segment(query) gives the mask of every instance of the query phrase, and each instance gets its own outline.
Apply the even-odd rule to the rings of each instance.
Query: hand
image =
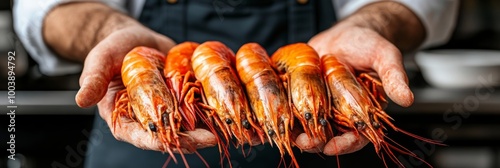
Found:
[[[321,56],[328,54],[334,54],[340,56],[342,60],[350,67],[353,72],[364,72],[377,74],[380,79],[388,97],[396,103],[405,107],[409,106],[413,103],[414,97],[408,85],[408,79],[403,66],[402,55],[400,50],[410,50],[415,49],[423,40],[423,27],[416,16],[408,9],[399,4],[392,2],[384,2],[380,3],[375,3],[360,10],[331,28],[315,36],[308,42],[318,53]],[[309,152],[317,152],[321,151],[327,155],[338,155],[351,153],[359,150],[369,143],[366,137],[352,132],[348,132],[333,138],[325,144],[317,140],[311,140],[304,134],[299,135],[296,141],[299,148]]]
[[[413,102],[413,95],[408,85],[408,79],[403,66],[402,54],[397,47],[383,37],[378,33],[370,29],[357,26],[348,23],[342,24],[342,23],[317,35],[308,42],[317,51],[320,56],[332,53],[339,56],[351,69],[355,73],[364,72],[373,73],[380,77],[383,87],[388,97],[398,104],[405,107],[410,106]]]
[[[125,55],[136,46],[144,46],[154,48],[164,53],[168,52],[175,44],[171,39],[156,33],[142,25],[133,19],[101,3],[91,2],[71,2],[57,6],[48,13],[44,21],[43,35],[46,43],[55,53],[64,58],[75,61],[81,62],[85,65],[80,78],[80,89],[76,96],[76,102],[81,107],[89,107],[97,104],[100,115],[109,125],[116,139],[130,143],[142,149],[159,150],[160,145],[159,140],[150,136],[137,122],[132,122],[125,117],[120,117],[121,125],[115,129],[111,121],[112,112],[114,108],[114,99],[116,92],[124,88],[120,76],[122,61]],[[204,129],[198,129],[186,132],[185,139],[181,140],[184,150],[192,151],[192,147],[202,148],[216,144],[214,135]]]
[[[138,25],[124,28],[112,33],[94,47],[90,52],[86,58],[83,71],[80,79],[81,88],[76,97],[77,104],[82,107],[87,107],[97,103],[101,117],[108,123],[116,139],[130,143],[142,149],[156,150],[160,150],[161,143],[158,139],[153,137],[137,123],[125,117],[120,118],[120,125],[116,124],[114,129],[111,118],[114,107],[114,100],[116,92],[121,91],[124,87],[120,77],[120,73],[123,57],[136,46],[146,46],[156,48],[165,53],[176,44],[173,41],[142,26]],[[192,147],[202,148],[216,145],[215,136],[205,129],[195,129],[197,130],[184,132],[189,136],[181,136],[183,139],[184,152],[193,152]]]
[[[386,93],[397,102],[408,105],[413,101],[413,96],[407,85],[407,78],[404,72],[401,55],[397,48],[376,32],[365,28],[339,23],[338,25],[317,35],[308,42],[317,51],[320,56],[331,53],[341,56],[344,62],[356,72],[369,72],[373,70],[379,73],[385,89],[390,92]],[[369,141],[363,136],[357,135],[351,131],[340,136],[335,137],[326,144],[321,144],[320,141],[308,141],[309,138],[305,134],[299,135],[297,142],[300,148],[310,152],[316,152],[321,151],[328,155],[338,155],[350,153],[357,151],[364,147]]]

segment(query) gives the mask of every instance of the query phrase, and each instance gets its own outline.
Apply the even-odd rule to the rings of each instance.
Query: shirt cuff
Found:
[[[63,1],[57,0],[36,1],[36,2],[25,0],[16,0],[13,7],[14,28],[18,37],[31,57],[38,63],[41,73],[51,76],[59,75],[63,75],[80,72],[82,68],[81,65],[57,58],[53,52],[46,46],[42,36],[42,28],[44,17],[53,7],[63,3]]]
[[[456,17],[457,17],[459,1],[457,0],[394,0],[404,5],[414,12],[421,21],[426,31],[426,37],[420,48],[421,49],[443,44],[447,42],[451,36],[456,23]],[[339,20],[344,18],[352,14],[361,8],[371,3],[383,1],[381,0],[340,0],[333,3]]]
[[[54,76],[72,74],[81,72],[82,68],[81,64],[65,60],[60,58],[46,46],[45,42],[44,42],[42,29],[44,19],[48,12],[58,5],[76,1],[66,0],[46,0],[42,1],[18,0],[14,2],[13,10],[14,30],[25,48],[32,58],[38,63],[40,71],[43,75]],[[125,0],[109,0],[107,1],[101,1],[120,11],[125,12]]]
[[[456,24],[456,21],[458,13],[459,1],[457,0],[401,0],[397,1],[400,2],[413,11],[420,19],[422,23],[426,29],[426,37],[424,42],[420,47],[420,49],[428,48],[446,43],[450,39]]]

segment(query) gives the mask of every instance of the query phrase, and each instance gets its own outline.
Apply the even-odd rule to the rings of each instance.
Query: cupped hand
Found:
[[[129,51],[138,46],[144,46],[157,49],[163,53],[167,53],[175,44],[172,40],[149,29],[139,24],[128,26],[112,32],[101,41],[89,52],[84,63],[84,67],[80,79],[80,85],[81,87],[76,96],[76,102],[81,107],[89,107],[97,104],[100,115],[107,123],[116,139],[130,143],[138,147],[143,149],[160,151],[161,144],[159,139],[150,135],[147,131],[142,128],[138,122],[134,122],[126,117],[119,117],[120,124],[115,124],[116,128],[114,128],[111,118],[114,107],[115,94],[124,88],[120,75],[123,58]],[[193,147],[202,148],[216,145],[216,140],[214,135],[205,129],[195,129],[197,130],[184,132],[185,136],[181,136],[182,147],[184,152],[193,152]]]
[[[375,72],[381,80],[383,87],[388,97],[396,103],[402,106],[407,107],[413,103],[413,94],[408,85],[408,79],[403,66],[402,55],[398,48],[388,41],[378,33],[372,29],[361,27],[348,23],[341,23],[319,34],[311,39],[308,43],[317,51],[320,56],[328,54],[333,54],[337,55],[350,67],[353,72]]]
[[[329,29],[315,36],[308,42],[318,53],[321,56],[328,54],[334,54],[340,57],[340,59],[350,67],[353,72],[357,73],[361,72],[374,73],[380,78],[385,92],[389,98],[398,104],[405,107],[410,106],[413,102],[413,94],[409,88],[408,83],[408,79],[404,70],[402,56],[397,47],[383,37],[377,32],[369,28],[359,26],[347,22],[341,22]],[[311,140],[304,134],[299,135],[296,141],[299,148],[309,152],[317,152],[321,151],[327,155],[338,155],[350,153],[360,150],[370,142],[363,136],[350,131],[342,135],[334,137],[325,144],[316,140]]]

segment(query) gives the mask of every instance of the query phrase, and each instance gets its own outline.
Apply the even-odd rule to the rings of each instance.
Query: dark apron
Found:
[[[281,46],[296,42],[306,42],[317,33],[328,28],[333,25],[335,18],[331,0],[198,0],[194,1],[180,0],[146,0],[143,11],[139,19],[140,22],[154,30],[171,38],[176,42],[193,41],[200,43],[211,40],[221,41],[235,52],[244,44],[250,42],[257,42],[265,48],[270,55]],[[115,140],[106,124],[97,113],[92,136],[90,140],[85,166],[90,168],[111,167],[138,167],[159,168],[165,163],[169,155],[158,152],[139,149],[130,144]],[[242,149],[247,153],[243,154],[241,148],[229,150],[233,167],[240,167],[277,168],[280,163],[280,155],[278,149],[267,144],[253,147],[246,146]],[[335,157],[322,158],[316,154],[301,153],[297,148],[295,154],[299,163],[305,167],[314,167],[327,165],[336,166]],[[226,159],[222,166],[217,147],[213,147],[199,150],[202,157],[213,167],[229,167]],[[205,167],[202,161],[195,155],[186,155],[190,166],[195,168],[200,167]],[[171,161],[168,167],[185,167],[180,157],[177,155],[178,165]],[[285,156],[287,165],[291,163],[289,157]]]
[[[144,11],[138,20],[144,24],[154,30],[171,38],[178,43],[186,41],[193,41],[201,43],[206,41],[213,40],[221,41],[236,52],[243,44],[250,42],[257,42],[267,49],[268,53],[272,53],[278,48],[286,44],[297,42],[307,42],[309,39],[320,31],[330,27],[333,23],[335,19],[331,0],[310,0],[304,4],[301,4],[296,1],[308,1],[306,0],[199,0],[194,1],[180,0],[171,0],[176,2],[172,4],[165,1],[157,0],[147,0],[144,7]]]

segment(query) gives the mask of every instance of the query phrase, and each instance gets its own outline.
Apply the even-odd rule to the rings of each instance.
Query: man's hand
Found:
[[[425,30],[417,16],[412,13],[409,9],[398,3],[394,2],[377,2],[369,5],[361,9],[349,17],[341,21],[331,28],[313,37],[308,44],[315,48],[319,55],[334,54],[338,56],[350,67],[353,72],[363,72],[376,73],[381,80],[383,87],[388,97],[396,103],[405,107],[409,106],[413,103],[414,97],[408,85],[408,79],[404,69],[401,52],[410,51],[415,49],[423,42],[425,35]],[[338,155],[350,153],[357,151],[364,147],[369,141],[364,137],[351,132],[347,132],[340,136],[335,137],[326,144],[314,140],[310,142],[306,135],[300,135],[297,139],[297,145],[302,149],[306,151],[313,152],[323,151],[326,155]]]
[[[144,46],[154,48],[166,54],[175,44],[172,40],[145,27],[133,19],[103,4],[94,2],[76,2],[58,6],[48,14],[44,22],[44,39],[51,48],[62,57],[75,61],[84,62],[84,67],[80,79],[80,89],[76,96],[76,102],[81,107],[89,107],[97,104],[101,116],[108,124],[116,139],[130,143],[142,149],[160,150],[161,143],[157,138],[152,136],[138,124],[124,117],[120,118],[121,122],[120,126],[116,123],[117,129],[113,128],[111,118],[114,107],[114,100],[116,92],[124,88],[120,75],[123,57],[136,46]],[[214,135],[204,129],[198,129],[186,132],[187,136],[181,141],[186,149],[194,147],[200,148],[217,145]]]
[[[112,119],[111,118],[115,103],[115,97],[116,93],[124,88],[123,84],[120,77],[116,76],[111,82],[104,97],[100,101],[98,104],[99,111],[101,116],[108,124],[116,139],[130,143],[142,149],[153,150],[160,151],[161,143],[159,139],[155,137],[153,137],[136,122],[126,117],[120,117],[118,123],[114,124],[116,128],[113,127]],[[196,149],[214,146],[218,144],[215,137],[209,130],[198,128],[196,130],[183,132],[186,136],[180,136],[183,153],[191,153]],[[81,89],[77,96],[77,101],[81,96],[81,99],[86,99],[93,96],[82,96],[86,90]],[[88,92],[92,92],[93,88],[88,88]],[[174,152],[178,152],[177,149],[173,148]]]

